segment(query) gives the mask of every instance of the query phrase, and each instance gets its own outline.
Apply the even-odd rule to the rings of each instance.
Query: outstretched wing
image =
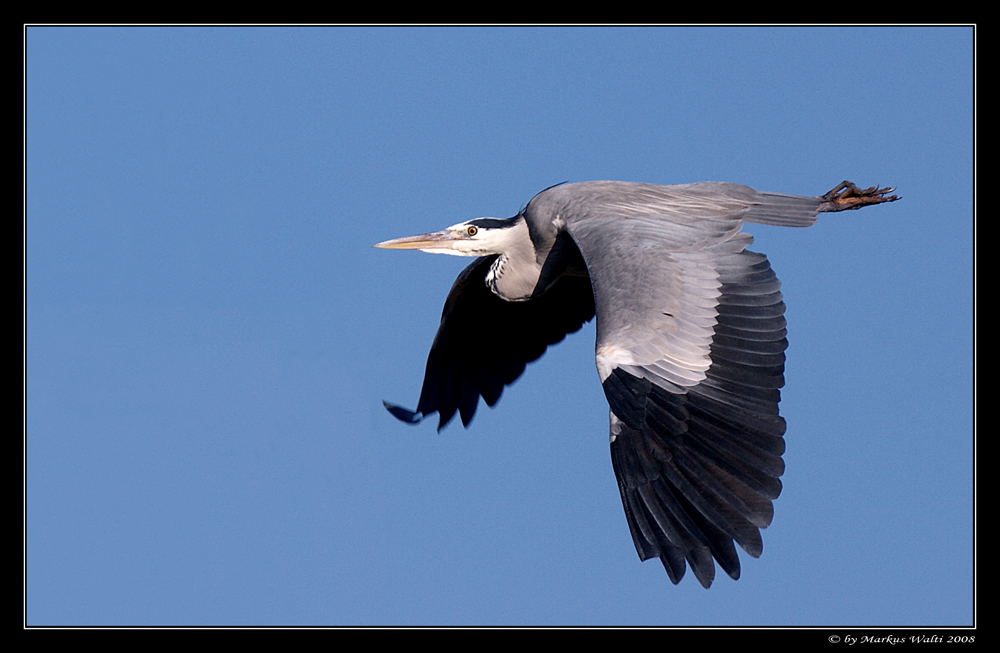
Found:
[[[495,295],[485,284],[485,277],[496,256],[477,258],[459,275],[446,300],[441,322],[428,358],[423,385],[416,412],[385,402],[390,412],[401,420],[414,423],[435,412],[439,414],[439,431],[458,411],[465,426],[471,422],[481,396],[490,407],[499,400],[505,385],[513,383],[524,371],[526,364],[539,358],[548,346],[561,341],[567,334],[577,330],[594,316],[594,299],[589,279],[584,276],[562,276],[542,295],[525,301],[508,302]]]
[[[715,576],[713,557],[732,578],[739,578],[740,564],[734,542],[756,558],[763,548],[759,531],[772,521],[772,502],[781,492],[785,422],[778,414],[786,341],[780,285],[764,256],[744,250],[753,239],[738,230],[748,213],[761,222],[791,206],[786,220],[806,226],[821,204],[817,198],[777,197],[781,204],[775,212],[730,195],[715,205],[696,197],[687,197],[689,211],[682,217],[652,210],[654,202],[574,222],[566,227],[584,257],[594,288],[597,319],[597,364],[610,409],[611,455],[627,518],[640,559],[659,557],[674,584],[680,581],[689,563],[702,586],[709,587]]]
[[[641,558],[660,557],[673,583],[682,579],[686,559],[701,584],[708,588],[714,577],[713,557],[733,579],[740,577],[740,565],[733,541],[755,558],[763,551],[759,529],[769,525],[773,515],[772,501],[780,494],[783,463],[785,421],[778,415],[779,389],[783,384],[785,324],[779,285],[765,257],[747,251],[721,263],[716,323],[708,355],[709,365],[701,382],[677,392],[620,367],[613,370],[603,383],[611,408],[612,460],[634,542]]]

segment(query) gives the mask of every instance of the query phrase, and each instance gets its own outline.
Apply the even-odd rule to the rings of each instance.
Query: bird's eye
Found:
[[[476,226],[469,226],[466,231],[468,236],[474,236],[477,234],[478,230]]]

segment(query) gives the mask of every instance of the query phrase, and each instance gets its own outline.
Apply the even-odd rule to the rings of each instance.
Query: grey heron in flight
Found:
[[[635,547],[642,560],[659,557],[672,583],[679,583],[689,563],[699,582],[708,589],[716,575],[713,557],[731,578],[739,579],[740,563],[734,542],[755,558],[763,552],[759,529],[770,525],[783,471],[785,421],[778,411],[787,342],[781,286],[764,255],[746,250],[753,238],[740,230],[744,222],[795,227],[811,226],[819,213],[847,210],[897,200],[891,188],[860,188],[847,180],[819,198],[769,193],[732,183],[710,182],[671,186],[607,181],[558,185],[542,191],[511,219],[478,218],[436,232],[386,241],[375,247],[478,257],[459,276],[447,297],[415,412],[384,401],[389,412],[404,422],[415,423],[437,411],[441,430],[458,411],[464,426],[471,422],[481,396],[491,407],[532,361],[597,314],[596,365],[610,409],[610,455]]]

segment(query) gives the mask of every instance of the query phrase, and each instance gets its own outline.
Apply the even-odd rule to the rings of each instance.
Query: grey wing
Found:
[[[714,580],[714,558],[732,578],[739,578],[740,565],[734,542],[756,558],[763,548],[759,531],[772,521],[772,500],[780,494],[785,424],[778,412],[786,346],[784,308],[777,280],[764,256],[744,250],[753,239],[737,230],[749,208],[680,225],[666,218],[590,219],[566,226],[584,256],[594,289],[598,326],[597,364],[611,412],[611,455],[626,515],[640,559],[659,557],[673,582],[679,582],[688,563],[701,584],[707,588]]]
[[[593,294],[587,277],[562,276],[544,295],[522,302],[507,302],[492,293],[483,281],[496,256],[477,258],[457,278],[446,301],[440,325],[429,355],[417,411],[412,411],[384,401],[385,406],[394,416],[408,423],[416,423],[435,411],[439,414],[439,431],[458,412],[464,425],[470,424],[481,396],[490,407],[498,401],[505,386],[514,382],[524,371],[526,364],[539,358],[549,346],[562,340],[566,334],[576,331],[594,316]]]

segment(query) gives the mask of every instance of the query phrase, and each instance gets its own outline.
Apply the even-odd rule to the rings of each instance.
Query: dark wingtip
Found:
[[[415,412],[383,400],[384,407],[395,417],[401,421],[411,424],[417,424],[423,419],[423,415],[421,413]]]

